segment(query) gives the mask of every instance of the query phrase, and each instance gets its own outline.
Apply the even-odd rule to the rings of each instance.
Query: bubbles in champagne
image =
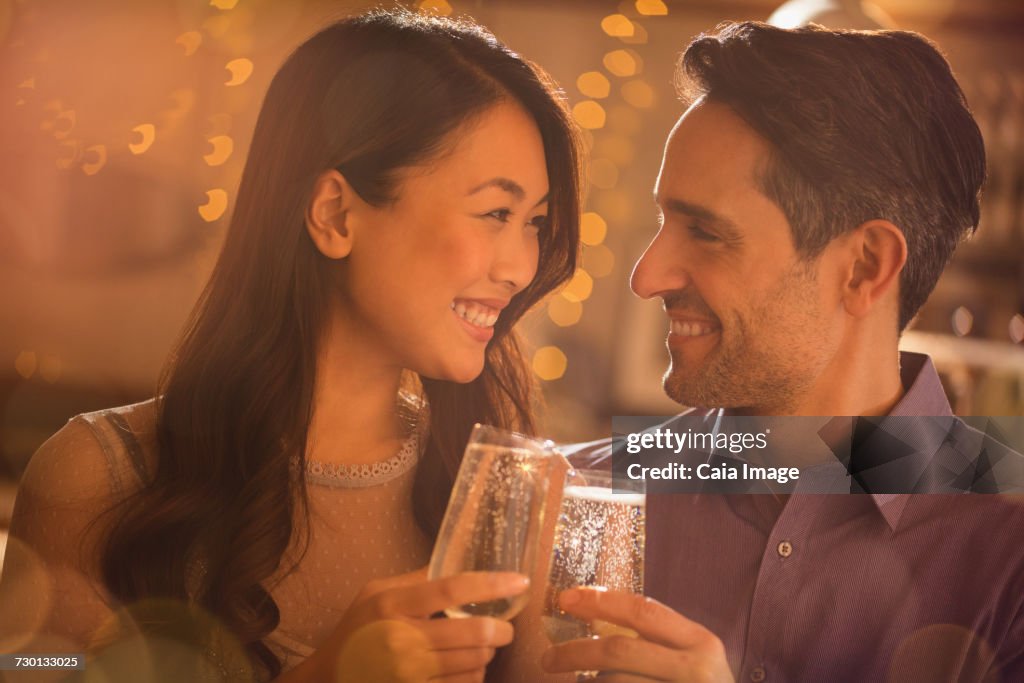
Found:
[[[432,578],[468,571],[514,571],[528,575],[532,573],[537,539],[540,530],[547,487],[548,465],[546,455],[522,448],[471,443],[467,449],[432,556],[429,574]],[[501,618],[510,618],[520,611],[527,601],[525,595],[447,609],[448,616],[457,617],[486,615]]]
[[[642,594],[645,527],[645,496],[640,493],[614,493],[610,488],[593,486],[567,486],[564,492],[545,600],[544,623],[549,639],[556,643],[596,635],[591,626],[562,611],[558,605],[558,596],[563,590],[578,586],[593,586]]]

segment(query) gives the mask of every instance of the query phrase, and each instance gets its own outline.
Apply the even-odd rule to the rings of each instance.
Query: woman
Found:
[[[432,583],[411,570],[426,564],[462,450],[475,421],[531,432],[532,378],[511,328],[525,311],[572,274],[578,239],[578,148],[572,125],[546,77],[476,25],[405,13],[375,12],[330,26],[300,46],[275,75],[260,113],[223,252],[153,401],[75,418],[33,456],[19,492],[5,583],[44,567],[48,579],[33,582],[31,630],[64,647],[95,650],[117,638],[92,665],[113,673],[138,651],[124,633],[145,639],[162,677],[189,681],[212,660],[220,677],[288,681],[479,680],[495,649],[511,640],[511,626],[490,619],[432,620],[428,616],[450,605],[514,594],[526,589],[522,576],[480,573]]]

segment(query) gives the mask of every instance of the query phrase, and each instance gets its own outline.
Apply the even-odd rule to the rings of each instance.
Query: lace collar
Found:
[[[305,465],[305,476],[308,483],[336,488],[363,488],[382,485],[399,477],[414,468],[422,454],[429,426],[429,406],[424,398],[403,389],[397,396],[396,408],[408,434],[395,455],[383,461],[366,464],[346,464],[326,463],[307,457]],[[298,466],[298,457],[294,456],[290,462],[295,470]]]
[[[421,437],[420,430],[414,430],[404,441],[396,454],[387,460],[366,464],[346,464],[326,463],[311,459],[307,459],[305,466],[306,481],[310,483],[338,488],[363,488],[381,485],[399,477],[412,469],[418,461],[421,454]],[[298,461],[296,457],[292,463],[297,465]]]

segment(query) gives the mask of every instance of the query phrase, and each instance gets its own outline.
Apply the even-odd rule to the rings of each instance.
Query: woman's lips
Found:
[[[475,340],[484,342],[488,341],[493,337],[494,331],[493,327],[500,315],[502,309],[508,304],[508,300],[496,299],[481,299],[457,298],[451,302],[451,309],[467,331]]]

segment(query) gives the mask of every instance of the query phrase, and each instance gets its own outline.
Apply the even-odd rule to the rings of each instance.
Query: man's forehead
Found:
[[[770,153],[770,144],[755,131],[728,105],[702,98],[694,103],[679,119],[669,135],[661,171],[656,186],[656,193],[663,194],[664,186],[684,182],[689,186],[699,181],[710,190],[744,187],[759,189],[758,178]]]

